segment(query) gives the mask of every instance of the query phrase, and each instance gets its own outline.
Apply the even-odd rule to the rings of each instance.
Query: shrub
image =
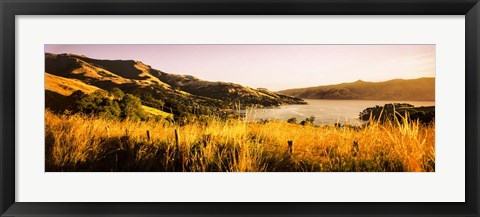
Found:
[[[297,123],[297,119],[294,117],[290,118],[286,121],[289,123],[297,124],[295,123]]]
[[[315,119],[315,118],[313,115],[311,116],[308,118],[307,118],[300,123],[302,125],[314,125]]]

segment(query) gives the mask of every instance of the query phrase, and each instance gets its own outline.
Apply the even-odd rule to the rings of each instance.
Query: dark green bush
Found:
[[[111,119],[114,118],[130,119],[139,120],[143,120],[147,118],[146,114],[142,107],[140,99],[130,94],[124,94],[119,89],[115,91],[116,97],[123,97],[119,99],[110,99],[109,94],[102,91],[97,91],[91,94],[86,94],[81,91],[76,91],[69,96],[71,102],[72,102],[68,109],[71,113],[79,113],[97,115],[102,117]]]
[[[146,118],[146,114],[142,107],[141,100],[133,95],[131,94],[126,94],[120,101],[120,107],[122,111],[122,115],[121,117],[126,119],[127,118],[137,120],[143,120]]]

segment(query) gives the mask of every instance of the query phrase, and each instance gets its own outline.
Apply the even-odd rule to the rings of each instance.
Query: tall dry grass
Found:
[[[242,172],[328,171],[373,171],[378,172],[401,171],[435,171],[435,125],[424,126],[415,121],[401,120],[380,124],[374,121],[362,128],[326,126],[305,126],[276,121],[264,122],[247,122],[237,119],[225,121],[213,118],[207,121],[201,121],[180,125],[166,121],[150,121],[140,122],[110,120],[79,115],[60,116],[47,111],[45,131],[45,161],[46,171],[219,171]],[[293,151],[289,152],[288,141],[293,141]]]

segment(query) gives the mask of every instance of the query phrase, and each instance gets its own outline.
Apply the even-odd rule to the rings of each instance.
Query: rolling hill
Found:
[[[45,89],[49,91],[55,92],[59,94],[64,96],[68,96],[70,95],[75,91],[79,90],[85,93],[89,94],[94,92],[98,90],[100,90],[100,88],[85,83],[76,79],[69,78],[65,78],[60,76],[53,75],[49,73],[45,73]]]
[[[277,93],[304,99],[345,99],[368,100],[393,100],[416,101],[435,101],[435,78],[427,78],[409,79],[397,79],[380,82],[368,82],[359,80],[355,82],[313,87],[283,90]]]
[[[162,111],[177,114],[186,112],[193,113],[202,113],[206,111],[218,111],[240,107],[264,107],[277,106],[285,104],[306,104],[301,99],[280,94],[262,88],[256,89],[233,83],[205,81],[190,75],[181,75],[166,73],[141,62],[132,60],[101,60],[73,54],[57,54],[45,53],[45,82],[47,105],[52,107],[66,102],[60,100],[63,96],[67,96],[77,90],[89,94],[96,91],[110,91],[115,88],[120,88],[123,92],[132,94],[140,98],[143,105]],[[160,112],[148,109],[154,113]]]
[[[99,88],[91,85],[89,85],[84,83],[78,80],[70,78],[66,78],[54,75],[45,72],[45,80],[46,102],[46,107],[51,108],[59,108],[63,107],[63,105],[68,103],[68,98],[73,92],[77,91],[81,91],[87,94],[90,94],[96,91],[103,90]],[[146,112],[155,116],[170,117],[172,116],[172,114],[150,107],[143,105],[143,108]]]

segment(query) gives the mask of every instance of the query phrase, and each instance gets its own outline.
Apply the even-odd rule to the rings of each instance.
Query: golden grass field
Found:
[[[165,120],[147,121],[109,120],[91,116],[77,115],[58,115],[45,111],[45,168],[47,172],[56,171],[183,171],[216,172],[224,171],[233,172],[312,172],[316,171],[337,172],[365,171],[378,172],[406,171],[411,172],[435,172],[435,125],[424,126],[414,121],[400,120],[383,124],[373,121],[364,127],[306,126],[277,121],[261,122],[246,122],[240,119],[223,120],[211,118],[207,121],[192,121],[183,125]],[[292,141],[293,146],[290,152],[288,141]]]

